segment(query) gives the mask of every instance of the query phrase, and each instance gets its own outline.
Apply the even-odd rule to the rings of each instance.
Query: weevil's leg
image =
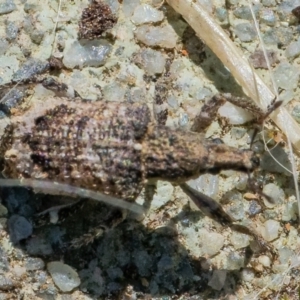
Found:
[[[226,93],[222,95],[227,101],[250,112],[254,114],[257,120],[256,122],[257,126],[254,127],[254,132],[251,139],[250,145],[252,145],[257,134],[264,121],[265,121],[267,117],[279,107],[280,107],[283,101],[280,101],[275,98],[274,99],[270,105],[268,106],[267,111],[264,111],[260,108],[252,101],[247,100],[247,98],[233,96],[232,94]]]
[[[51,77],[46,77],[48,78],[44,78],[41,82],[43,86],[44,87],[49,90],[53,91],[57,97],[77,98],[78,97],[82,99],[82,98],[76,90],[71,86],[69,86],[63,83],[60,83],[53,78]]]
[[[196,205],[203,213],[222,225],[227,226],[238,232],[246,234],[252,236],[259,245],[262,250],[267,250],[273,253],[277,252],[272,248],[272,246],[265,242],[265,241],[258,231],[249,223],[250,228],[239,224],[235,224],[232,218],[225,212],[220,204],[208,196],[192,188],[185,183],[180,185],[182,189],[191,199]]]
[[[122,215],[116,218],[114,214],[112,217],[105,221],[105,226],[103,221],[94,226],[87,234],[85,234],[79,238],[77,238],[72,241],[70,246],[73,248],[78,248],[84,245],[90,244],[91,243],[103,235],[105,231],[110,230],[114,228],[121,223],[126,219],[128,214],[128,210],[124,209],[120,209]],[[143,220],[150,208],[153,197],[156,191],[156,185],[152,184],[148,184],[145,188],[145,193],[143,207],[143,212],[141,213],[130,212],[129,218],[134,219],[139,221]]]
[[[192,188],[188,185],[185,183],[180,185],[181,189],[187,194],[196,205],[203,213],[219,223],[226,226],[230,226],[231,225],[233,221],[231,217],[225,212],[220,204],[208,196]]]
[[[107,231],[114,229],[114,228],[125,220],[127,216],[128,211],[124,209],[120,209],[122,210],[118,210],[118,216],[115,215],[116,210],[113,210],[113,211],[107,220],[103,221],[104,220],[101,221],[96,225],[91,228],[88,233],[85,234],[78,238],[73,239],[70,244],[69,246],[72,248],[79,248],[87,245],[94,242],[94,241],[100,237]]]
[[[224,99],[229,102],[250,112],[254,114],[260,118],[264,116],[265,114],[265,112],[252,101],[244,97],[238,97],[233,95],[229,93],[225,93],[221,95],[223,95]]]
[[[180,185],[181,188],[204,214],[208,216],[219,223],[230,227],[238,231],[252,235],[257,240],[261,241],[263,240],[260,235],[242,225],[235,225],[232,218],[226,213],[220,204],[213,199],[202,193],[192,188],[185,183]],[[195,132],[200,132],[210,125],[216,116],[218,112],[219,107],[225,103],[228,100],[232,98],[231,94],[220,94],[216,95],[206,103],[205,103],[200,112],[196,117],[193,125],[190,129]],[[239,104],[247,101],[243,98],[233,97],[235,100],[239,101]],[[263,112],[258,110],[259,112],[261,113]],[[257,108],[255,107],[253,110]]]
[[[191,131],[196,132],[201,132],[211,124],[216,117],[218,112],[218,109],[226,102],[226,98],[224,98],[222,94],[217,94],[209,100],[203,105],[199,114],[195,117],[194,122],[191,128]]]
[[[154,195],[156,192],[156,184],[147,184],[145,187],[144,199],[143,208],[143,212],[138,214],[136,213],[130,212],[130,216],[129,217],[139,221],[142,221],[148,213],[150,209],[152,200],[153,200]]]
[[[254,114],[257,118],[258,123],[260,124],[275,110],[282,104],[282,101],[276,100],[276,97],[272,102],[269,106],[268,105],[267,111],[264,111],[254,103],[246,98],[240,97],[235,96],[229,93],[224,93],[223,96],[227,101],[250,112]]]
[[[43,226],[50,223],[55,224],[63,222],[64,220],[81,209],[82,209],[86,202],[85,198],[80,200],[67,204],[55,206],[41,212],[34,215],[31,221],[32,222],[34,227],[38,227]]]
[[[244,234],[246,234],[253,237],[256,242],[259,246],[259,248],[263,251],[267,251],[271,252],[274,256],[278,255],[278,253],[276,249],[270,244],[265,241],[265,240],[253,225],[253,224],[249,223],[248,225],[247,223],[247,227],[243,225],[239,224],[231,224],[230,227],[234,230]]]

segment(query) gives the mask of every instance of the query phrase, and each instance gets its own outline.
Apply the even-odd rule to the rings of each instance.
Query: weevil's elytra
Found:
[[[7,178],[25,178],[50,180],[100,192],[133,202],[148,181],[160,179],[169,181],[176,184],[180,184],[203,173],[217,173],[223,170],[229,169],[252,172],[258,165],[258,157],[250,150],[241,150],[222,144],[217,144],[205,139],[197,133],[171,129],[165,126],[158,126],[151,120],[149,107],[144,104],[104,102],[96,102],[90,103],[79,100],[48,99],[44,104],[44,113],[32,110],[22,116],[22,121],[12,119],[12,124],[7,127],[1,141],[1,155],[4,159],[3,166],[3,175]]]

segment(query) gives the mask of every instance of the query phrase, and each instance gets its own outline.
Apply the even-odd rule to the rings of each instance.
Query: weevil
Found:
[[[234,170],[246,172],[251,172],[259,166],[259,158],[252,150],[235,148],[206,139],[200,133],[172,128],[156,124],[147,105],[138,103],[123,103],[98,101],[94,102],[86,101],[80,98],[73,99],[54,97],[50,97],[41,104],[36,104],[21,116],[12,116],[11,123],[6,127],[0,142],[0,156],[2,160],[2,174],[6,178],[44,180],[56,182],[103,193],[133,203],[145,186],[153,186],[157,180],[165,180],[182,187],[199,208],[204,209],[208,214],[219,222],[231,225],[231,219],[215,201],[194,190],[184,183],[190,179],[196,178],[205,173],[216,174],[223,170]],[[201,116],[209,114],[213,115],[217,108],[216,103],[225,101],[224,97],[216,96],[203,109],[192,128],[196,131],[203,127],[199,122]],[[52,88],[59,90],[59,84],[52,84]],[[204,125],[207,126],[207,119],[203,118]]]
[[[207,140],[197,133],[177,129],[173,130],[165,126],[157,126],[151,118],[150,110],[146,104],[129,103],[99,102],[88,103],[81,100],[69,100],[58,98],[50,98],[39,107],[31,109],[20,117],[13,118],[11,124],[7,126],[1,140],[0,154],[3,159],[2,174],[7,178],[50,180],[100,192],[129,201],[134,201],[146,184],[159,179],[169,181],[175,184],[181,184],[204,173],[210,173],[214,174],[227,169],[250,172],[259,166],[259,160],[252,150],[238,149],[222,144]]]

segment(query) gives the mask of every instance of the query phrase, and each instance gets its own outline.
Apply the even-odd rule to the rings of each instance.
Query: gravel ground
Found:
[[[37,193],[24,188],[3,188],[1,193],[0,218],[0,299],[240,299],[299,299],[299,266],[298,210],[292,176],[265,152],[262,138],[263,134],[272,153],[285,167],[290,168],[285,138],[271,123],[267,122],[264,132],[256,137],[253,148],[262,158],[261,168],[251,176],[276,203],[269,203],[247,187],[247,175],[227,170],[218,175],[204,175],[189,183],[223,204],[224,209],[238,222],[255,226],[264,239],[278,251],[278,255],[258,251],[250,237],[220,225],[197,210],[181,190],[167,182],[160,181],[149,212],[141,222],[129,217],[116,228],[106,230],[101,237],[90,244],[71,249],[68,244],[102,221],[105,226],[111,216],[120,217],[120,211],[91,201],[58,224],[46,224],[35,229],[30,221],[35,213],[58,203],[75,200],[66,197]],[[219,92],[229,92],[242,97],[243,92],[227,70],[214,55],[198,38],[186,22],[169,6],[158,0],[103,0],[111,8],[112,15],[105,5],[93,7],[87,14],[97,12],[99,30],[95,30],[95,22],[80,21],[81,13],[90,3],[84,0],[62,1],[56,29],[58,2],[50,0],[46,3],[36,0],[3,0],[0,4],[0,84],[6,83],[44,72],[50,55],[62,62],[63,69],[49,71],[52,77],[75,88],[82,97],[90,100],[127,101],[147,103],[155,113],[159,123],[164,123],[173,128],[189,129],[195,116],[205,101]],[[298,94],[300,42],[299,37],[299,22],[290,10],[300,5],[300,1],[263,0],[254,7],[280,92],[280,97],[296,120],[300,122],[300,105],[297,100]],[[268,84],[270,79],[246,1],[202,1]],[[226,103],[219,112],[220,116],[209,127],[205,133],[206,138],[221,138],[226,144],[248,149],[254,128],[251,114]],[[54,93],[39,85],[31,85],[30,89],[21,89],[3,100],[0,115],[0,128],[4,128],[10,119],[4,114],[19,115],[35,101],[44,101]],[[136,202],[143,203],[143,193]]]

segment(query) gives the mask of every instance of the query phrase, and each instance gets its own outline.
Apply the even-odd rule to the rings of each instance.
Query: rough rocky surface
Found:
[[[298,299],[300,239],[298,235],[298,211],[292,177],[283,167],[279,166],[265,150],[260,133],[255,140],[253,148],[262,158],[261,168],[252,175],[253,181],[275,200],[272,204],[247,186],[247,175],[228,170],[214,176],[205,176],[192,182],[193,186],[219,201],[234,219],[256,228],[277,252],[277,256],[268,251],[261,253],[251,237],[222,226],[196,209],[179,187],[173,187],[170,183],[159,181],[150,210],[142,221],[135,220],[131,214],[115,228],[110,225],[121,216],[120,210],[89,200],[83,208],[74,204],[72,216],[63,216],[59,224],[52,224],[41,216],[38,228],[30,223],[34,214],[54,206],[72,202],[74,199],[64,195],[51,196],[42,189],[37,193],[22,187],[1,189],[0,223],[0,299],[86,299],[244,299]],[[0,84],[31,77],[39,78],[49,66],[48,59],[52,54],[58,62],[49,74],[59,81],[73,87],[80,96],[91,101],[98,100],[140,102],[148,105],[163,123],[173,128],[190,129],[192,122],[204,102],[218,92],[230,92],[241,97],[242,90],[215,56],[197,37],[185,21],[168,4],[155,0],[105,0],[103,6],[110,15],[105,19],[93,19],[88,25],[102,23],[101,31],[81,25],[82,30],[87,30],[88,34],[78,33],[82,12],[90,5],[88,0],[62,1],[58,25],[53,35],[57,16],[58,2],[6,0],[0,6]],[[291,11],[300,4],[298,0],[282,1],[264,0],[254,9],[259,20],[263,38],[270,55],[276,81],[281,90],[280,97],[299,122],[299,21]],[[256,70],[266,82],[270,82],[246,1],[203,1],[247,57],[254,61]],[[249,149],[254,124],[246,124],[253,117],[234,109],[239,118],[232,118],[232,107],[224,105],[221,111],[222,117],[218,117],[205,132],[206,138],[221,138],[227,145]],[[54,92],[34,84],[10,96],[1,91],[5,108],[0,114],[1,135],[11,116],[20,116],[35,103],[43,106],[43,100],[58,93],[67,94],[64,89]],[[286,167],[290,167],[284,138],[268,121],[263,134],[273,155]],[[72,249],[70,244],[91,231],[99,223],[104,225],[101,236],[91,243]],[[136,201],[141,204],[146,195],[143,191]],[[86,23],[94,11],[86,10]],[[57,217],[53,211],[52,221]]]

